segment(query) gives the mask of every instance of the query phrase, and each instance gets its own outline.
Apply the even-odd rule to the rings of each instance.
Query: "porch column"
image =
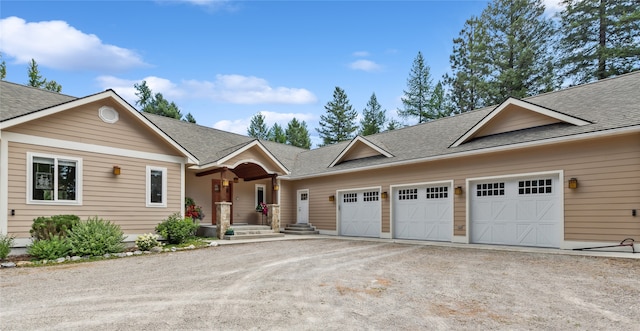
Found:
[[[230,202],[215,202],[216,208],[216,227],[217,227],[216,231],[218,239],[223,239],[226,231],[230,226],[230,222],[231,218],[230,211],[232,203]]]
[[[271,203],[276,205],[279,204],[278,198],[278,194],[279,186],[277,180],[277,174],[273,174],[271,177],[271,184],[272,190],[271,199]]]
[[[268,211],[267,218],[268,224],[271,224],[271,227],[274,233],[279,233],[280,231],[280,208],[278,204],[269,204],[267,205]]]

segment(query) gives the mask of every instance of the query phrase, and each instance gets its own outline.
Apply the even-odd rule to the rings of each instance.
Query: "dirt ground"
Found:
[[[284,330],[547,330],[638,330],[640,323],[640,259],[630,259],[498,251],[334,239],[278,241],[219,246],[196,250],[45,267],[0,269],[0,329],[5,330]]]

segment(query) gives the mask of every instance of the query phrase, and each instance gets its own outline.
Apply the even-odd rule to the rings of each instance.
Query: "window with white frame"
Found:
[[[264,184],[256,184],[255,187],[255,206],[257,207],[260,203],[264,203],[266,202],[266,198],[265,194],[266,190],[266,185]]]
[[[28,203],[35,204],[39,203],[56,204],[81,204],[81,199],[82,159],[78,158],[31,153],[27,153],[28,171],[27,179]]]
[[[160,167],[147,166],[146,171],[146,203],[147,207],[167,207],[167,169]]]

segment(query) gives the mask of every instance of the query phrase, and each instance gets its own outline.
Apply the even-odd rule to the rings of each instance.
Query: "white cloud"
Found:
[[[260,111],[259,113],[264,116],[267,127],[271,127],[277,122],[282,128],[286,130],[288,123],[295,117],[299,122],[305,121],[309,130],[309,122],[315,118],[314,114],[304,113],[281,113],[269,111]],[[256,114],[252,114],[250,117],[241,119],[229,120],[222,120],[213,124],[214,128],[245,135],[247,134],[247,129],[251,122],[251,118]]]
[[[359,60],[352,62],[349,66],[351,69],[356,70],[360,70],[369,72],[381,70],[381,66],[374,62],[369,60]]]
[[[140,80],[132,80],[122,79],[111,76],[101,76],[97,78],[98,83],[105,89],[112,89],[129,103],[135,106],[135,102],[139,99],[136,95],[137,91],[134,86],[134,84],[140,84],[144,80],[153,93],[161,93],[165,99],[170,100],[185,98],[185,91],[169,80],[153,76],[146,77]]]
[[[114,71],[137,67],[146,66],[141,57],[131,50],[103,43],[96,35],[84,33],[70,26],[66,22],[57,20],[36,22],[27,22],[21,18],[13,16],[8,18],[0,19],[0,51],[10,57],[14,58],[17,64],[28,63],[33,59],[40,65],[58,69],[75,70],[85,70]]]
[[[247,130],[250,124],[250,119],[240,119],[236,120],[225,120],[219,121],[213,124],[213,128],[229,132],[237,133],[238,134],[247,135]]]
[[[232,75],[224,75],[218,74],[214,82],[190,80],[184,82],[184,87],[188,89],[192,95],[211,99],[217,102],[223,102],[237,104],[307,104],[317,102],[316,96],[308,90],[299,88],[279,87],[271,87],[267,81],[261,78],[252,76]]]

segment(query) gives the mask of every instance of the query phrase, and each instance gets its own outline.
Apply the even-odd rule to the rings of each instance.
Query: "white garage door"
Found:
[[[394,224],[393,231],[395,238],[404,239],[412,239],[438,241],[451,241],[453,230],[453,214],[452,210],[453,204],[451,188],[449,184],[441,184],[438,185],[405,186],[401,188],[397,188],[393,190],[393,220]]]
[[[380,238],[381,217],[380,193],[378,189],[367,190],[353,191],[340,193],[339,198],[340,234],[346,236],[371,237]]]
[[[533,178],[510,179],[475,182],[470,186],[471,202],[470,228],[471,242],[478,243],[546,247],[560,247],[562,232],[562,197],[560,193],[559,179],[557,175],[546,175]]]

